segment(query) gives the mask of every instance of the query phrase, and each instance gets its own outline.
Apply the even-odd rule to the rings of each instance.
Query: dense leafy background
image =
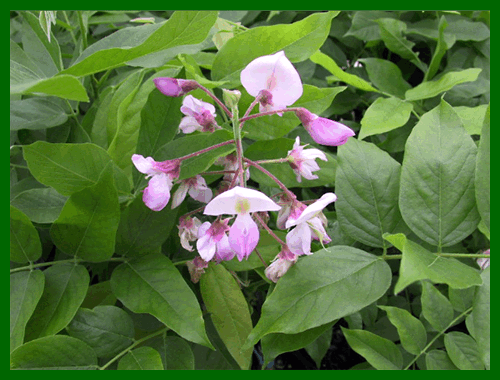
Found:
[[[473,256],[489,248],[490,224],[490,11],[346,11],[316,12],[294,11],[56,11],[10,11],[10,269],[10,348],[12,369],[210,369],[311,368],[342,369],[490,369],[490,269],[481,272]],[[248,261],[211,264],[197,285],[192,283],[184,262],[197,255],[180,247],[176,226],[181,215],[200,206],[189,198],[180,208],[153,212],[142,203],[143,176],[134,169],[130,157],[135,153],[161,160],[176,158],[233,138],[220,108],[216,120],[224,129],[215,133],[177,134],[182,99],[165,97],[154,87],[152,79],[161,76],[195,79],[221,98],[221,88],[241,90],[240,115],[253,100],[240,85],[239,73],[254,58],[284,50],[302,77],[304,92],[296,105],[345,124],[357,134],[341,147],[317,146],[292,113],[246,121],[243,145],[248,159],[284,158],[296,138],[326,152],[329,162],[321,162],[318,180],[298,182],[288,164],[272,164],[265,166],[302,200],[317,198],[333,190],[339,199],[325,210],[332,242],[325,247],[313,243],[313,255],[301,258],[275,286],[265,277],[262,263],[253,254]],[[230,144],[183,162],[180,179],[209,170],[220,170],[215,161],[235,150]],[[269,178],[252,167],[249,185],[271,195],[280,191]],[[262,230],[258,249],[268,264],[279,251],[279,245]],[[198,89],[193,95],[210,103],[214,101]],[[269,226],[284,239],[272,214]],[[206,181],[216,186],[221,176],[208,176]]]

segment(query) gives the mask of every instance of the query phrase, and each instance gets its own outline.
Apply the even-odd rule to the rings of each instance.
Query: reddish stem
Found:
[[[252,110],[257,105],[261,98],[262,97],[261,94],[259,94],[250,105],[248,109],[246,111],[244,115],[240,121],[240,131],[243,127],[243,125],[245,121],[245,118],[247,118]]]
[[[296,197],[280,180],[267,170],[258,164],[253,161],[246,158],[242,159],[251,166],[253,166],[271,178],[287,195],[291,201],[297,200],[296,199]]]
[[[288,108],[264,112],[251,115],[246,115],[240,119],[241,124],[242,123],[248,120],[264,116],[272,115],[274,114],[288,112],[295,112],[300,110],[304,108],[300,107],[294,107],[292,108]]]
[[[234,144],[236,140],[229,140],[224,142],[223,142],[201,150],[175,159],[175,160],[179,160],[181,161],[194,157],[198,156],[207,152],[211,150],[213,150],[226,145]]]
[[[200,84],[198,82],[198,87],[210,96],[226,113],[229,117],[231,119],[233,118],[232,114],[228,108],[213,94],[206,88]]]
[[[260,217],[257,213],[254,213],[253,215],[257,220],[267,231],[270,235],[282,245],[286,245],[286,243],[281,240],[268,226]]]

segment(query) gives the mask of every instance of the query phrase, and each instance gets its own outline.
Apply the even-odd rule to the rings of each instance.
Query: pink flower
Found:
[[[177,97],[181,96],[197,88],[198,88],[198,83],[193,80],[188,80],[180,79],[165,77],[160,77],[153,79],[153,81],[158,90],[166,96]]]
[[[230,219],[221,220],[217,219],[214,223],[205,222],[198,228],[198,234],[197,249],[202,259],[207,262],[215,257],[217,261],[223,261],[231,260],[235,254],[231,248],[228,239],[227,233],[230,229],[228,223]]]
[[[172,181],[179,176],[180,166],[180,160],[169,160],[161,162],[157,162],[151,157],[144,158],[142,155],[134,154],[132,160],[137,170],[151,178],[148,185],[143,192],[143,200],[147,207],[155,211],[161,211],[167,204],[170,198],[170,193],[173,183]]]
[[[333,146],[339,146],[345,144],[349,138],[356,134],[350,128],[340,123],[324,118],[318,116],[308,111],[307,109],[302,108],[295,112],[297,116],[301,121],[304,126],[315,142],[322,145]]]
[[[237,175],[236,171],[238,170],[238,163],[236,154],[232,153],[226,156],[218,158],[215,164],[224,166],[224,171],[235,171],[234,175],[229,173],[224,174],[223,180],[230,183],[235,175]],[[250,178],[250,172],[248,167],[244,173],[246,181]],[[239,178],[237,178],[235,184],[238,185],[239,183]]]
[[[239,261],[247,258],[257,245],[260,237],[258,227],[250,215],[251,212],[266,211],[278,211],[281,207],[264,194],[256,190],[240,187],[238,186],[217,196],[205,206],[204,214],[209,215],[220,215],[224,214],[237,215],[235,220],[229,231],[229,244],[233,251],[235,251]]]
[[[267,278],[276,283],[288,270],[298,259],[298,256],[294,254],[285,246],[283,246],[282,251],[278,254],[274,260],[265,270],[265,274]]]
[[[276,224],[279,229],[286,229],[286,223],[289,218],[296,219],[299,217],[302,212],[306,207],[306,205],[296,200],[290,202],[286,196],[281,200],[285,202],[278,214]]]
[[[200,202],[204,203],[208,203],[212,197],[212,190],[208,188],[205,180],[202,176],[198,175],[197,176],[180,181],[180,185],[176,192],[174,193],[173,200],[171,207],[173,209],[180,205],[185,198],[187,193],[194,199]]]
[[[186,264],[188,268],[192,282],[195,283],[199,282],[201,275],[206,272],[205,271],[204,269],[208,267],[208,262],[205,262],[201,257],[197,256],[192,260],[187,262]]]
[[[490,259],[488,258],[480,258],[476,260],[478,264],[481,269],[481,270],[485,270],[486,268],[490,266]],[[487,250],[482,253],[485,254],[489,255],[490,253],[490,249]]]
[[[180,109],[183,114],[187,116],[181,120],[179,127],[185,134],[193,132],[197,130],[205,132],[209,131],[212,132],[216,129],[220,128],[215,121],[216,114],[214,105],[202,101],[193,97],[192,95],[189,95],[184,98],[182,107]]]
[[[188,242],[197,240],[198,236],[198,230],[201,225],[201,221],[195,217],[188,217],[180,219],[180,224],[178,225],[180,241],[183,248],[189,251],[193,251],[193,247]]]
[[[268,55],[257,58],[250,62],[242,71],[240,75],[240,79],[243,86],[249,94],[255,97],[261,94],[260,111],[263,112],[282,109],[294,103],[302,96],[303,88],[299,74],[285,55],[284,51],[280,51],[272,55]]]
[[[326,162],[327,160],[325,153],[318,149],[313,148],[311,149],[303,149],[308,145],[300,146],[300,137],[297,136],[292,150],[288,152],[288,159],[291,166],[296,175],[298,182],[301,182],[301,176],[307,179],[311,180],[320,178],[316,175],[311,173],[320,169],[319,165],[315,161],[316,157]]]
[[[286,242],[291,252],[297,255],[307,254],[308,255],[312,254],[310,247],[312,239],[318,240],[322,243],[329,243],[331,240],[323,227],[327,225],[327,221],[321,211],[329,204],[335,201],[337,197],[334,193],[326,193],[314,203],[305,208],[300,214],[290,215],[286,223],[286,228],[296,227],[288,233],[286,237]]]

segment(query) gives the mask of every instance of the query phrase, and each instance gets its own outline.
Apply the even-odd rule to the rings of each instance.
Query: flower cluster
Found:
[[[184,115],[178,129],[185,134],[199,132],[212,132],[221,128],[216,121],[217,116],[215,106],[186,94],[195,89],[204,90],[233,122],[234,140],[221,143],[183,157],[159,162],[134,153],[132,159],[134,166],[150,180],[143,192],[143,201],[151,210],[160,211],[169,203],[171,189],[178,183],[178,187],[173,196],[171,208],[177,208],[188,194],[195,200],[207,205],[179,218],[179,236],[182,247],[188,251],[194,251],[193,242],[199,255],[187,264],[193,282],[197,282],[211,260],[217,263],[235,258],[240,261],[248,258],[256,250],[260,237],[260,230],[256,221],[280,243],[281,250],[274,260],[264,271],[268,279],[276,283],[302,255],[311,255],[311,244],[314,239],[327,245],[331,240],[326,231],[327,220],[322,212],[325,207],[336,200],[335,193],[327,193],[307,206],[303,203],[273,175],[261,166],[267,161],[252,161],[243,157],[240,130],[247,119],[276,114],[281,116],[286,112],[294,112],[314,141],[320,145],[337,146],[344,144],[355,133],[343,124],[316,115],[302,107],[292,107],[303,95],[303,85],[298,73],[283,51],[256,58],[243,69],[240,75],[241,82],[247,93],[256,98],[241,119],[233,118],[233,113],[238,113],[237,104],[241,95],[239,91],[223,90],[225,105],[211,92],[195,81],[172,78],[154,78],[154,84],[164,95],[174,97],[185,96],[180,110]],[[299,136],[285,158],[268,161],[288,163],[295,174],[297,181],[318,179],[320,168],[316,159],[327,161],[328,157],[322,150],[301,145]],[[191,178],[179,179],[181,165],[184,160],[228,144],[234,144],[237,153],[219,157],[214,164],[224,166],[222,171],[201,173]],[[247,187],[246,182],[250,178],[249,165],[270,176],[283,191],[277,203],[260,191]],[[288,230],[285,243],[267,226],[269,217],[261,218],[269,212],[278,212],[276,226]],[[204,178],[204,174],[217,174],[223,176],[218,189],[213,192],[208,186]],[[215,219],[203,221],[192,215],[198,212]],[[249,115],[258,102],[260,113]]]

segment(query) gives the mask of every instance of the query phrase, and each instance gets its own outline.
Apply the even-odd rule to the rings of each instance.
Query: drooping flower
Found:
[[[265,270],[265,274],[267,278],[276,283],[289,269],[293,264],[297,262],[298,256],[294,254],[285,246],[283,246],[282,251],[278,254],[274,260]]]
[[[288,157],[289,163],[295,174],[298,182],[301,182],[302,177],[311,180],[320,178],[317,176],[311,172],[321,169],[319,166],[314,159],[318,158],[324,161],[328,161],[325,153],[318,149],[313,148],[309,149],[303,149],[308,145],[300,146],[300,137],[297,136],[292,150],[288,152]]]
[[[231,260],[235,254],[231,248],[228,239],[227,233],[230,229],[228,225],[230,218],[222,220],[217,219],[214,223],[206,222],[201,225],[198,230],[198,239],[196,244],[198,252],[203,260],[208,262],[215,257],[217,261],[224,261]]]
[[[298,73],[283,51],[280,51],[274,54],[263,56],[255,59],[248,64],[241,72],[240,79],[243,86],[249,94],[255,97],[262,95],[259,108],[261,112],[283,109],[293,104],[302,96],[303,90],[302,82]]]
[[[201,227],[201,222],[198,218],[194,217],[189,217],[180,219],[180,224],[178,225],[180,241],[183,248],[189,251],[193,251],[193,247],[188,243],[191,241],[196,241],[198,237],[198,232],[200,225]]]
[[[205,132],[212,132],[216,129],[220,129],[215,120],[216,113],[213,105],[195,98],[191,95],[189,95],[184,98],[182,107],[180,109],[183,114],[186,115],[181,121],[179,128],[186,134],[191,133],[197,130]]]
[[[318,240],[324,243],[329,243],[331,240],[323,227],[327,225],[327,221],[321,211],[329,204],[335,201],[337,197],[334,193],[326,193],[314,203],[306,207],[300,214],[290,215],[286,223],[287,228],[295,226],[286,236],[286,242],[291,252],[297,255],[307,254],[308,255],[312,254],[310,248],[312,239]]]
[[[235,251],[239,261],[247,258],[257,245],[260,237],[259,230],[257,225],[250,215],[250,213],[261,211],[278,211],[281,207],[264,194],[256,190],[236,186],[232,189],[220,194],[210,201],[205,208],[204,214],[209,215],[219,215],[228,214],[237,216],[229,232],[229,244],[233,251]]]
[[[238,166],[238,162],[236,154],[232,153],[226,156],[221,157],[216,160],[215,164],[224,166],[224,171],[235,171],[235,173],[228,173],[224,174],[223,180],[230,183],[237,174]],[[244,173],[245,179],[246,180],[250,179],[250,171],[248,167]],[[236,178],[235,184],[239,186],[239,178]]]
[[[189,92],[198,88],[198,83],[193,80],[188,80],[180,79],[165,77],[159,77],[154,79],[152,79],[157,89],[162,93],[167,96],[174,97],[179,97]]]
[[[286,229],[286,223],[289,218],[296,219],[299,217],[302,212],[307,206],[301,202],[296,200],[290,201],[286,195],[281,196],[281,202],[283,202],[282,208],[279,210],[276,224],[279,229]]]
[[[212,190],[208,188],[205,180],[201,175],[196,175],[195,177],[189,178],[181,181],[179,187],[174,194],[172,203],[171,208],[173,209],[180,205],[185,198],[187,193],[194,199],[200,202],[204,203],[208,203],[212,197]]]
[[[329,146],[339,146],[345,144],[349,138],[355,135],[354,131],[348,127],[340,123],[321,117],[310,112],[306,109],[302,108],[294,112],[301,121],[307,131],[316,143]]]
[[[481,269],[481,270],[485,270],[486,268],[490,266],[490,258],[481,258],[477,259],[477,261],[478,264]],[[490,253],[490,249],[487,250],[482,253],[485,254],[489,255]]]
[[[180,160],[167,160],[159,163],[150,157],[145,158],[141,155],[135,154],[132,156],[132,160],[137,170],[146,175],[146,178],[151,177],[147,186],[143,192],[143,200],[147,207],[155,211],[161,211],[167,204],[170,198],[170,191],[173,185],[173,180],[178,178],[180,169]]]
[[[192,282],[195,283],[199,282],[200,278],[203,273],[205,273],[205,270],[208,266],[208,262],[204,261],[201,257],[197,256],[193,260],[186,262],[191,279]]]

